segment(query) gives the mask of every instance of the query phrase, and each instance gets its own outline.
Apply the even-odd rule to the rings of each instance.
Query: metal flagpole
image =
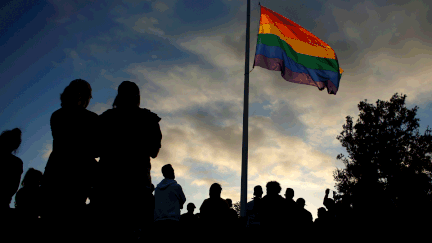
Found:
[[[245,71],[244,94],[244,100],[243,123],[243,127],[242,150],[242,162],[241,185],[240,213],[240,215],[243,219],[246,215],[247,193],[247,169],[248,147],[248,113],[249,91],[249,63],[250,41],[250,0],[247,0],[247,15],[246,38],[245,65]]]

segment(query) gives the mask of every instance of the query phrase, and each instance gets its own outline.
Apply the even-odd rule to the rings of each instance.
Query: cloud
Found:
[[[96,103],[91,104],[87,109],[91,111],[96,113],[96,114],[100,115],[107,110],[112,108],[112,105],[109,105],[105,103],[96,102]]]
[[[154,8],[160,12],[164,12],[170,8],[164,3],[162,2],[154,2],[153,4],[153,8]]]
[[[44,159],[48,159],[52,151],[52,144],[47,141],[48,142],[44,144],[44,149],[38,151],[41,153],[42,153],[42,158]]]
[[[340,162],[336,161],[334,151],[341,147],[336,137],[341,131],[347,114],[356,118],[358,111],[357,104],[365,99],[373,103],[378,99],[387,100],[396,92],[408,94],[408,102],[430,102],[432,83],[428,81],[431,74],[429,69],[432,51],[431,41],[425,37],[424,24],[419,22],[428,7],[418,2],[411,2],[404,6],[382,6],[366,1],[347,8],[336,3],[313,21],[319,23],[334,23],[328,29],[317,23],[317,30],[337,52],[341,67],[345,70],[337,95],[328,95],[326,90],[320,92],[316,87],[291,83],[284,80],[280,73],[257,67],[250,74],[250,103],[265,103],[269,116],[249,116],[249,147],[248,164],[249,178],[248,195],[252,195],[254,185],[260,184],[264,187],[269,180],[278,180],[284,189],[291,187],[296,189],[296,197],[304,197],[309,206],[321,207],[324,189],[334,187],[332,172]],[[190,32],[181,36],[169,36],[169,29],[163,29],[166,23],[147,14],[116,18],[118,22],[139,33],[169,37],[172,45],[187,55],[188,59],[161,62],[156,55],[151,55],[151,62],[130,64],[125,71],[140,87],[143,105],[162,116],[161,127],[163,134],[162,147],[158,158],[152,160],[152,176],[156,179],[162,178],[160,168],[167,163],[173,164],[178,178],[190,181],[191,187],[208,187],[216,181],[223,185],[223,197],[231,197],[235,203],[240,194],[239,185],[241,167],[244,66],[244,52],[245,34],[244,25],[231,23],[201,32]],[[154,2],[152,8],[165,14],[173,8]],[[118,78],[102,69],[101,76],[115,83]],[[257,40],[251,34],[251,65]],[[108,106],[98,103],[90,109],[100,112]],[[95,45],[91,47],[92,53],[104,52],[104,48]],[[75,60],[80,58],[79,53],[70,51],[70,57]],[[312,199],[308,193],[315,195]]]
[[[140,33],[154,34],[155,35],[162,36],[165,34],[164,31],[154,26],[158,24],[158,20],[152,17],[148,17],[141,15],[136,15],[128,18],[121,17],[116,19],[117,22],[124,24],[128,27]]]
[[[88,19],[84,16],[80,14],[77,14],[77,18],[81,21],[84,21]]]
[[[71,61],[75,71],[78,72],[84,72],[87,68],[88,64],[92,63],[91,62],[90,60],[87,61],[81,58],[77,51],[69,48],[65,48],[64,51],[67,55],[68,59],[69,57]],[[68,61],[67,59],[66,61]]]

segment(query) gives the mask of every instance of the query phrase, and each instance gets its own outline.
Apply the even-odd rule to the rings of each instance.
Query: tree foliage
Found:
[[[239,218],[240,216],[240,201],[237,202],[233,204],[233,208],[236,212]]]
[[[369,198],[380,199],[389,203],[395,207],[402,207],[411,201],[426,203],[430,198],[432,190],[431,178],[432,172],[431,154],[432,150],[431,144],[432,140],[431,131],[428,126],[424,134],[419,134],[419,119],[415,118],[418,107],[417,106],[410,110],[405,107],[405,101],[406,95],[400,97],[396,92],[389,101],[377,100],[376,105],[368,104],[366,100],[359,103],[358,107],[360,111],[359,118],[354,126],[351,116],[347,116],[343,130],[337,138],[348,153],[348,158],[341,153],[336,158],[343,161],[345,168],[334,171],[334,177],[338,193],[354,204],[362,205],[362,199]]]

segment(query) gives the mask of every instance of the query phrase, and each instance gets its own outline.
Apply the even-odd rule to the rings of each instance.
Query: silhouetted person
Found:
[[[100,127],[101,133],[100,140],[100,170],[96,190],[100,199],[98,210],[106,225],[105,232],[112,232],[120,237],[123,242],[123,235],[127,235],[131,228],[142,228],[143,232],[148,232],[154,221],[154,199],[152,193],[152,185],[150,173],[151,167],[150,158],[156,158],[161,147],[162,135],[159,124],[160,118],[148,109],[140,108],[140,90],[134,82],[124,81],[118,86],[118,93],[113,104],[113,108],[106,111],[100,115]],[[126,196],[129,202],[128,207],[122,207]],[[108,210],[111,214],[105,214]]]
[[[167,164],[162,167],[162,172],[164,179],[159,183],[155,189],[155,205],[154,214],[155,226],[156,230],[160,231],[169,230],[178,231],[180,227],[180,209],[182,209],[186,199],[181,186],[175,181],[175,174],[171,164]]]
[[[36,240],[35,237],[40,235],[40,231],[42,230],[40,217],[42,213],[42,193],[40,187],[42,180],[42,172],[33,168],[29,168],[25,175],[23,180],[21,184],[22,188],[17,191],[15,198],[15,208],[19,216],[19,221],[21,232],[23,232],[22,236],[25,236],[27,240]]]
[[[60,96],[61,104],[61,108],[54,112],[51,117],[50,122],[53,139],[53,148],[46,165],[41,188],[44,192],[45,208],[43,217],[51,226],[50,233],[54,240],[65,234],[78,237],[77,232],[81,232],[82,223],[76,223],[83,220],[86,200],[90,191],[92,177],[94,177],[94,167],[96,163],[97,151],[94,144],[97,143],[97,125],[98,115],[86,109],[90,102],[92,89],[89,83],[81,79],[75,79],[64,90]]]
[[[9,236],[13,236],[17,233],[18,229],[16,226],[18,224],[16,214],[14,209],[10,208],[10,203],[14,194],[17,192],[23,171],[23,163],[21,159],[16,156],[16,152],[21,143],[21,130],[17,128],[3,131],[0,136],[0,155],[1,165],[0,188],[1,186],[0,195],[0,222],[3,226],[0,226],[2,233],[0,233],[0,239],[5,239],[10,240]]]
[[[299,208],[297,204],[294,200],[294,190],[291,188],[287,188],[285,193],[285,197],[287,212],[287,222],[290,228],[294,230],[296,230],[298,225],[297,221],[298,221]]]
[[[314,228],[317,229],[323,229],[327,227],[328,223],[326,217],[327,210],[323,207],[319,207],[317,211],[317,217],[314,222]],[[326,232],[324,229],[322,232]]]
[[[196,230],[196,228],[198,225],[198,215],[197,215],[193,213],[195,208],[196,208],[194,204],[192,203],[188,203],[187,206],[187,213],[182,214],[180,220],[180,222],[182,226],[183,232],[191,231],[192,230]]]
[[[279,194],[281,190],[280,184],[275,181],[269,181],[266,186],[266,196],[263,197],[260,204],[261,224],[264,231],[272,230],[276,230],[278,231],[284,229],[288,226],[287,219],[287,215],[286,200]]]
[[[23,180],[21,184],[22,188],[18,190],[15,199],[15,207],[26,220],[33,220],[37,219],[41,216],[42,206],[42,195],[40,186],[42,181],[42,176],[43,176],[42,172],[33,168],[29,168],[25,175]]]
[[[200,208],[200,220],[205,231],[226,230],[227,228],[226,222],[229,216],[229,206],[226,200],[222,199],[220,195],[221,195],[222,187],[217,183],[213,183],[210,188],[209,193],[210,198],[204,200]]]
[[[17,150],[21,143],[21,129],[16,128],[12,130],[6,130],[1,133],[0,138],[0,153],[1,167],[2,165],[0,180],[1,185],[0,205],[0,209],[3,215],[10,213],[10,203],[14,194],[17,192],[21,180],[21,176],[23,172],[23,164],[22,160],[15,155]]]
[[[238,228],[239,220],[237,212],[231,207],[233,207],[232,200],[228,198],[226,200],[228,204],[229,208],[228,219],[228,223],[231,227]]]
[[[298,198],[296,201],[296,202],[300,209],[299,208],[298,219],[298,223],[301,227],[301,231],[304,232],[305,232],[309,231],[312,227],[313,223],[313,219],[312,215],[308,210],[303,207],[307,204],[305,204],[305,200],[302,198]]]
[[[310,239],[313,241],[315,240],[317,241],[322,240],[322,235],[326,234],[330,231],[336,229],[338,232],[343,234],[340,229],[336,228],[330,223],[329,222],[327,218],[327,211],[324,207],[320,207],[317,211],[317,215],[318,217],[314,220],[312,229],[307,229],[302,231],[304,232],[305,231],[314,232],[312,236],[314,238]],[[351,224],[350,227],[354,227]]]
[[[247,223],[246,227],[251,229],[251,231],[256,230],[258,229],[260,225],[259,210],[257,209],[259,206],[260,200],[262,199],[263,191],[261,186],[258,185],[254,187],[254,196],[253,200],[247,203],[246,211],[247,219]]]
[[[330,190],[328,189],[326,189],[325,194],[324,201],[323,199],[323,204],[327,209],[327,220],[328,224],[330,224],[334,227],[336,226],[337,222],[336,216],[337,218],[336,206],[334,200],[328,197]]]

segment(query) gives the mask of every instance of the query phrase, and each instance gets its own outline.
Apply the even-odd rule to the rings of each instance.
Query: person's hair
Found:
[[[267,190],[271,195],[274,191],[274,194],[279,194],[281,190],[281,188],[280,184],[276,181],[272,181],[268,182],[266,186]]]
[[[231,208],[232,204],[232,200],[230,198],[226,198],[228,199],[225,199]]]
[[[190,208],[196,208],[194,204],[192,203],[188,203],[187,206],[188,211]]]
[[[258,193],[262,195],[263,193],[262,187],[259,185],[258,185],[254,187],[254,195],[257,195]]]
[[[128,81],[124,81],[119,85],[118,89],[118,93],[113,103],[113,108],[124,107],[131,107],[139,105],[140,101],[140,92],[139,88],[134,82]]]
[[[291,188],[287,188],[286,191],[286,196],[290,198],[293,198],[294,196],[294,190]]]
[[[321,212],[326,212],[327,211],[324,207],[320,207],[319,209],[318,207],[318,213]]]
[[[173,169],[172,165],[171,164],[167,164],[163,166],[162,169],[162,173],[164,177],[167,177],[165,176],[169,174],[167,173],[172,173]]]
[[[92,90],[90,85],[87,81],[80,79],[75,79],[64,89],[63,93],[61,93],[60,97],[61,103],[61,107],[66,107],[77,106],[79,101],[83,99],[87,99],[91,97],[91,92]]]
[[[16,153],[21,143],[21,137],[22,133],[20,129],[19,128],[15,128],[11,130],[6,130],[1,133],[0,138],[0,152],[13,153],[17,154]]]
[[[29,168],[25,175],[23,180],[21,184],[23,186],[39,186],[42,180],[43,175],[42,172],[33,168]]]
[[[298,204],[302,204],[304,207],[305,203],[305,200],[302,198],[298,198],[296,202]]]
[[[324,207],[319,207],[317,211],[318,211],[317,214],[318,218],[323,217],[325,217],[325,215],[327,211]]]
[[[209,192],[210,190],[210,195],[220,195],[221,191],[222,191],[222,189],[221,185],[217,183],[213,183],[211,186]]]

